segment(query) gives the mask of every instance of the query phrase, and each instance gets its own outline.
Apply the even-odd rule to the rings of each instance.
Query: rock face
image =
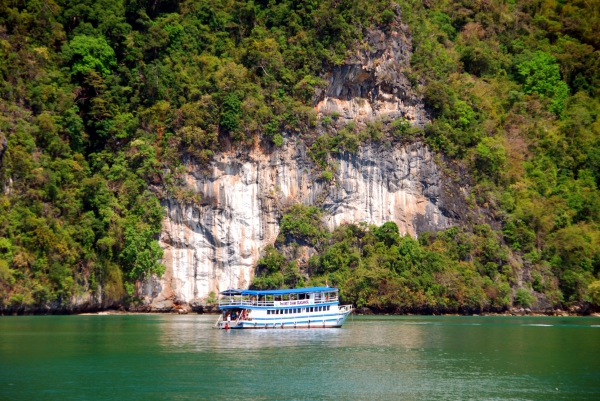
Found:
[[[0,131],[0,167],[2,164],[2,160],[5,153],[8,147],[8,142],[6,137]]]
[[[190,164],[185,181],[203,197],[202,205],[183,204],[171,198],[165,202],[167,213],[159,241],[165,252],[163,262],[168,268],[160,281],[147,281],[141,290],[153,308],[159,310],[172,308],[174,303],[204,299],[212,290],[216,293],[227,288],[245,288],[250,284],[257,261],[266,245],[273,244],[279,232],[279,221],[282,209],[294,203],[316,204],[323,208],[327,226],[332,229],[344,223],[365,222],[380,225],[388,221],[396,221],[402,233],[409,233],[414,236],[423,231],[434,231],[447,228],[456,222],[453,205],[445,195],[444,186],[456,185],[443,178],[430,150],[421,143],[391,146],[373,143],[363,146],[357,154],[341,153],[334,160],[339,166],[333,181],[320,180],[306,152],[306,145],[301,141],[289,136],[282,147],[274,149],[255,148],[248,152],[223,153],[215,158],[208,173]]]
[[[325,89],[317,91],[315,98],[316,110],[325,115],[338,114],[342,119],[364,122],[379,118],[394,118],[403,117],[411,121],[414,125],[423,126],[428,120],[421,97],[416,94],[406,76],[405,71],[409,70],[412,45],[411,37],[406,28],[398,18],[387,33],[377,28],[372,30],[366,35],[364,46],[343,65],[335,68],[324,77],[328,84]]]
[[[380,225],[388,221],[397,222],[401,232],[415,236],[424,231],[442,230],[456,223],[456,206],[450,194],[460,192],[457,184],[443,177],[431,151],[420,142],[408,144],[396,142],[366,143],[355,153],[334,153],[332,163],[337,166],[333,181],[319,180],[319,173],[307,153],[307,147],[302,138],[287,134],[282,147],[257,146],[251,149],[239,149],[218,154],[208,167],[203,169],[190,162],[185,179],[188,186],[201,195],[202,203],[198,205],[186,204],[169,198],[163,203],[167,211],[159,241],[164,250],[165,275],[159,280],[149,279],[141,285],[140,292],[151,310],[169,310],[183,303],[194,305],[203,304],[210,292],[218,292],[228,288],[246,288],[251,283],[256,263],[266,245],[274,243],[279,231],[279,220],[285,207],[297,203],[321,206],[325,213],[325,222],[331,230],[343,223],[364,222]],[[421,99],[416,95],[404,74],[410,60],[411,40],[399,18],[388,32],[376,29],[367,34],[367,44],[344,64],[324,76],[329,85],[315,94],[315,108],[320,116],[336,114],[337,118],[348,121],[353,120],[359,125],[377,119],[405,117],[414,125],[423,126],[428,120]]]

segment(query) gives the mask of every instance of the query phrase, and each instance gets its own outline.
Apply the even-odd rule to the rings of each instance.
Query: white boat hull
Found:
[[[330,328],[340,328],[351,311],[341,313],[307,316],[287,317],[255,318],[251,320],[243,320],[227,322],[228,321],[218,321],[218,328],[225,329],[225,328],[232,329],[295,329]]]

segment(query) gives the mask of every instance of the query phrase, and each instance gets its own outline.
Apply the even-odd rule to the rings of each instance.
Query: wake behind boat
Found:
[[[222,329],[314,328],[340,328],[352,310],[352,305],[339,305],[339,289],[328,287],[312,287],[307,288],[275,290],[227,290],[220,293],[219,308],[222,312],[215,326]]]

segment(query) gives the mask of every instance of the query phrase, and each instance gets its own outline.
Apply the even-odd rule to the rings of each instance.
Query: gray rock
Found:
[[[5,153],[8,148],[8,142],[6,137],[0,131],[0,166],[2,166],[2,161]]]

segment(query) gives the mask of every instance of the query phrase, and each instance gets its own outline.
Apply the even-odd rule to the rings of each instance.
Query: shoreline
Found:
[[[358,316],[438,316],[477,317],[499,317],[503,316],[510,317],[600,317],[600,313],[581,314],[564,312],[560,313],[544,313],[540,312],[522,313],[513,313],[509,312],[503,313],[491,313],[469,314],[450,313],[434,314],[397,313],[396,314],[384,313],[353,313],[351,314]],[[108,310],[105,311],[76,313],[72,315],[87,316],[129,315],[150,315],[154,314],[159,315],[210,315],[215,316],[219,314],[218,312],[206,312],[202,313],[194,312],[188,312],[184,313],[175,311],[165,312],[148,312],[130,311]]]
[[[21,308],[14,310],[0,310],[0,316],[37,316],[60,315],[80,315],[84,316],[101,315],[140,315],[153,314],[176,315],[218,315],[220,311],[216,305],[196,305],[192,307],[184,304],[167,309],[151,309],[147,306],[135,305],[113,305],[109,307],[91,307],[69,308]],[[359,316],[486,316],[515,316],[568,317],[572,316],[585,317],[600,317],[600,312],[591,307],[583,308],[575,306],[565,310],[558,308],[545,310],[515,307],[500,311],[482,311],[465,309],[457,311],[434,311],[424,308],[420,310],[400,309],[390,310],[366,307],[354,308],[352,314]]]

